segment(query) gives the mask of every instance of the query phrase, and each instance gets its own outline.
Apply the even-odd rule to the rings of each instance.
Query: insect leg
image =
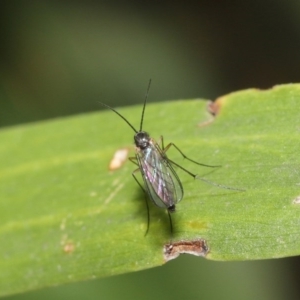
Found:
[[[170,225],[171,239],[173,236],[173,225],[171,216],[171,212],[168,210],[167,209],[169,218]]]
[[[169,143],[165,148],[164,145],[164,141],[163,136],[160,137],[161,141],[162,149],[163,153],[165,153],[169,150],[171,146],[175,147],[175,148],[183,157],[183,158],[188,160],[198,165],[202,166],[215,168],[217,167],[221,167],[221,165],[218,165],[214,166],[201,163],[200,163],[189,158],[173,143]]]
[[[133,163],[137,165],[138,167],[139,165],[136,160],[137,160],[136,157],[129,157],[128,159]],[[134,172],[137,171],[136,169]],[[138,170],[139,170],[139,169],[138,168]]]
[[[226,186],[224,185],[218,184],[209,180],[203,178],[196,174],[194,174],[181,166],[168,158],[168,162],[169,162],[174,165],[178,167],[184,171],[195,179],[198,179],[211,185],[216,186],[220,188],[232,190],[241,191],[246,191],[243,189],[235,188]]]
[[[136,176],[135,175],[136,172],[140,171],[139,167],[138,169],[134,170],[132,173],[132,175],[135,180],[143,191],[144,191],[145,195],[145,199],[147,210],[147,228],[145,233],[145,237],[148,234],[150,225],[150,216],[149,207],[147,199],[147,193],[143,186],[141,184],[138,180]],[[138,164],[131,159],[135,159],[135,157],[130,157],[132,158],[129,158],[131,162]]]

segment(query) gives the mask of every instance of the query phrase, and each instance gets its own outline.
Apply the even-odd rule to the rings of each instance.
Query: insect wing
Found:
[[[163,208],[167,208],[179,202],[183,197],[183,188],[179,178],[174,169],[161,149],[157,143],[153,142],[145,149],[141,150],[136,153],[136,157],[141,170],[146,189],[152,201],[158,206]]]

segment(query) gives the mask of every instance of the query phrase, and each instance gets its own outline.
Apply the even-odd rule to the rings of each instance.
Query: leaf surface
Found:
[[[124,147],[129,149],[130,156],[134,156],[133,130],[111,110],[97,113],[13,127],[0,131],[0,270],[0,294],[5,295],[53,285],[135,271],[160,265],[165,262],[163,248],[171,241],[169,221],[166,211],[150,203],[150,232],[144,237],[147,226],[147,214],[144,194],[130,174],[137,166],[127,161],[116,171],[109,171],[108,166],[115,152]],[[172,217],[174,229],[172,243],[191,242],[202,239],[208,247],[207,258],[217,260],[241,260],[262,259],[300,255],[300,163],[299,152],[300,115],[299,111],[300,84],[278,86],[270,90],[262,91],[252,89],[229,94],[217,100],[219,111],[214,121],[206,109],[207,102],[198,100],[186,100],[147,105],[144,123],[144,129],[157,139],[163,134],[165,143],[174,142],[188,157],[205,164],[223,166],[216,169],[201,167],[186,160],[172,147],[167,153],[169,158],[193,173],[217,184],[246,190],[239,191],[220,188],[194,179],[178,168],[178,174],[182,182],[185,194]],[[118,109],[135,127],[139,128],[141,106]]]

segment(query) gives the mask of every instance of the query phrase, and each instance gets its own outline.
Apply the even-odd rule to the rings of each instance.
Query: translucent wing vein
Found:
[[[152,201],[158,206],[163,208],[167,208],[172,206],[180,201],[183,197],[183,188],[179,178],[172,166],[168,160],[167,156],[163,152],[157,143],[152,141],[149,147],[145,148],[147,149],[137,151],[136,156],[141,171],[145,186],[147,192]]]

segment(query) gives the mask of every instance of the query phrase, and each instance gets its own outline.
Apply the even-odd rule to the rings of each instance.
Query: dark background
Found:
[[[255,87],[265,89],[277,84],[300,82],[300,2],[296,0],[275,1],[267,0],[225,1],[218,0],[184,1],[45,1],[0,1],[0,126],[3,127],[103,109],[96,101],[101,101],[113,106],[129,105],[143,101],[149,78],[153,79],[149,101],[157,101],[194,98],[214,99],[219,96],[237,90]],[[85,295],[91,299],[107,299],[143,297],[143,299],[163,298],[170,299],[198,299],[202,298],[221,299],[299,299],[299,258],[293,258],[256,262],[227,263],[209,262],[193,257],[182,257],[164,267],[95,281],[39,291],[10,299],[82,299]]]
[[[150,76],[153,82],[149,101],[158,101],[182,98],[186,99],[198,97],[212,99],[232,91],[253,87],[266,89],[280,83],[298,82],[300,78],[299,64],[300,60],[300,23],[299,19],[300,7],[299,1],[288,0],[284,1],[264,0],[232,1],[196,1],[198,2],[178,1],[133,1],[129,2],[117,1],[64,1],[0,1],[0,78],[1,82],[0,99],[0,125],[5,126],[25,122],[101,109],[96,102],[100,100],[113,106],[142,102]]]

